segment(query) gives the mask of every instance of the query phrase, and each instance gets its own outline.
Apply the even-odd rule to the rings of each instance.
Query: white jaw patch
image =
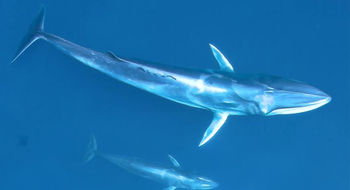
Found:
[[[273,96],[263,93],[265,94],[256,96],[256,100],[260,100],[257,102],[259,102],[260,110],[265,114],[267,114],[270,110],[270,109],[274,102],[274,100]]]

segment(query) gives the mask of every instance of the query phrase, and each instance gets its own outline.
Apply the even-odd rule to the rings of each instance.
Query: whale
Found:
[[[198,189],[196,190],[212,189],[217,188],[219,184],[210,179],[202,176],[192,174],[184,171],[184,170],[180,164],[173,156],[169,154],[168,156],[172,166],[161,166],[157,164],[153,164],[142,160],[138,158],[119,155],[111,154],[107,154],[99,152],[97,148],[97,143],[96,139],[94,135],[92,135],[89,142],[88,149],[84,158],[84,164],[88,163],[97,156],[104,159],[117,166],[132,174],[151,180],[155,181],[162,184],[166,186],[165,190],[186,189]]]
[[[266,74],[246,74],[238,72],[220,50],[212,44],[208,44],[218,64],[218,70],[186,68],[159,64],[137,62],[120,57],[110,51],[105,52],[101,52],[90,49],[71,42],[55,35],[44,31],[45,9],[42,10],[29,29],[12,61],[13,64],[31,44],[38,40],[44,40],[78,61],[107,75],[122,82],[172,101],[192,107],[208,110],[213,113],[213,119],[209,126],[206,130],[198,146],[201,146],[205,144],[214,137],[230,115],[255,115],[268,116],[300,113],[316,109],[326,104],[331,101],[331,97],[327,94],[317,88],[303,82],[297,80]]]

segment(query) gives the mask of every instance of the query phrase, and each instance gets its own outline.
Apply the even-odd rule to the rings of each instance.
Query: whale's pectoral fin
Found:
[[[177,188],[174,186],[170,186],[166,188],[163,189],[166,190],[175,190]]]
[[[209,44],[211,49],[214,56],[218,62],[220,67],[220,70],[228,72],[233,72],[234,70],[233,66],[230,63],[227,59],[214,45],[210,44]]]
[[[180,163],[172,156],[169,154],[168,155],[168,156],[173,165],[174,166],[178,168],[179,166],[180,168]]]
[[[214,117],[210,125],[205,132],[203,137],[199,145],[200,146],[204,145],[206,143],[215,135],[225,122],[228,116],[228,114],[227,113],[223,113],[215,112],[214,115]]]

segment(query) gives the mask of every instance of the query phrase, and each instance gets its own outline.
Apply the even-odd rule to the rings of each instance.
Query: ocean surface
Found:
[[[131,174],[100,158],[96,158],[86,165],[82,162],[91,134],[95,134],[100,152],[137,157],[171,167],[167,154],[173,155],[185,170],[210,178],[219,183],[218,190],[350,190],[350,4],[348,0],[311,0],[281,1],[274,0],[218,1],[102,0],[47,1],[43,0],[0,0],[1,35],[0,74],[0,190],[34,189],[39,190],[103,190],[164,189],[163,185]],[[219,48],[234,66],[237,73],[266,73],[296,79],[320,88],[332,97],[332,101],[321,108],[302,114],[265,117],[257,116],[231,116],[213,140],[201,148],[196,147],[213,116],[209,111],[189,107],[169,101],[122,83],[80,63],[43,41],[34,44],[14,64],[10,63],[28,27],[40,11],[41,5],[46,7],[45,30],[71,41],[102,52],[112,51],[118,56],[177,66],[204,69],[217,69],[218,65],[211,52],[208,43],[212,43]]]

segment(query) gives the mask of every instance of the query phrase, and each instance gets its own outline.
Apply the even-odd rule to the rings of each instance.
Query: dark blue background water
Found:
[[[169,1],[156,0],[148,1],[91,1],[27,1],[23,0],[9,1],[1,0],[0,5],[1,30],[0,77],[0,189],[163,189],[162,185],[132,175],[102,159],[97,159],[85,166],[81,163],[91,132],[95,133],[101,152],[135,156],[170,167],[167,153],[173,154],[186,169],[211,178],[221,184],[218,189],[261,190],[330,189],[341,190],[350,189],[350,111],[350,67],[350,27],[349,1],[334,0],[260,1]],[[219,68],[208,47],[209,42],[215,44],[230,60],[238,73],[268,73],[301,80],[320,88],[332,96],[332,102],[321,108],[310,112],[294,115],[266,117],[230,117],[218,135],[203,148],[196,147],[213,116],[207,111],[188,107],[160,98],[119,82],[81,64],[44,42],[35,43],[13,66],[9,63],[29,25],[38,13],[42,4],[47,8],[45,30],[82,45],[101,51],[112,51],[119,56],[146,60],[172,65],[197,68]]]

